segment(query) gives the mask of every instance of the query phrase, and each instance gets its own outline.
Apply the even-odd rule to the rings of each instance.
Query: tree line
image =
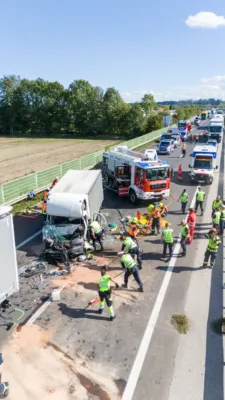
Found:
[[[204,99],[192,100],[194,99],[175,101],[167,101],[159,102],[158,104],[162,105],[167,105],[173,108],[170,109],[176,108],[174,107],[178,106],[190,105],[191,104],[196,105],[205,106],[206,108],[217,107],[217,106],[224,107],[224,105],[225,101],[224,101],[220,99],[208,98],[210,99]]]
[[[145,94],[141,100],[131,105],[124,102],[118,90],[110,88],[104,91],[101,87],[93,86],[86,80],[75,80],[66,88],[58,82],[50,82],[39,78],[35,80],[22,79],[14,76],[4,76],[0,81],[0,134],[15,136],[69,136],[74,137],[78,136],[89,137],[97,136],[119,138],[133,138],[163,127],[163,116],[170,115],[169,106],[165,106],[162,112],[151,94]],[[203,108],[197,104],[187,104],[176,107],[176,114],[173,119],[174,123],[181,119],[186,119],[201,112]]]

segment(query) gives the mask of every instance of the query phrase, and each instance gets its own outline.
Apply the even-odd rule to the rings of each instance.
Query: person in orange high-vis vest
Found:
[[[139,230],[137,226],[132,224],[131,223],[130,228],[129,227],[127,233],[128,231],[128,233],[132,238],[133,239],[137,242],[138,242],[138,238],[137,237],[139,233]]]
[[[152,212],[152,221],[151,230],[151,234],[155,234],[156,233],[155,230],[157,230],[157,234],[160,234],[160,221],[161,215],[159,209],[158,210],[155,206]]]
[[[49,193],[50,189],[51,188],[48,188],[44,191],[43,198],[42,200],[45,201],[47,200],[47,197]]]
[[[46,200],[42,202],[42,214],[44,217],[44,221],[46,221],[47,214],[46,211],[47,205],[47,201]]]

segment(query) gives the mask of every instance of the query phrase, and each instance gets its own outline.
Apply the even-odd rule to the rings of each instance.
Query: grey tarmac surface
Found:
[[[161,256],[162,252],[162,245],[158,236],[149,236],[140,240],[140,244],[143,251],[143,268],[140,275],[144,285],[144,293],[138,293],[136,284],[131,278],[128,290],[114,291],[114,306],[116,313],[115,321],[109,322],[106,309],[103,315],[98,315],[96,306],[84,311],[88,301],[96,297],[95,282],[90,282],[90,293],[88,297],[82,291],[75,293],[66,289],[62,292],[60,304],[52,303],[36,322],[43,328],[54,327],[54,344],[73,357],[82,357],[93,369],[93,364],[100,374],[107,374],[117,384],[121,398],[148,321],[162,283],[168,264]],[[187,258],[178,257],[172,278],[168,290],[139,379],[133,398],[135,400],[162,400],[167,399],[172,376],[174,359],[179,340],[179,335],[170,324],[172,313],[183,312],[191,273],[200,273],[201,259],[198,266],[194,265],[194,257],[201,243],[202,236],[208,227],[207,223],[198,215],[195,240],[188,248]],[[188,166],[191,160],[190,155],[194,145],[187,144],[187,157],[181,160],[179,147],[171,156],[160,156],[160,158],[168,160],[175,173],[171,187],[171,197],[168,201],[169,213],[166,219],[171,223],[177,237],[180,233],[180,221],[184,218],[180,211],[180,205],[177,201],[183,189],[187,187],[190,203],[197,187],[189,182],[188,174],[190,170]],[[119,223],[120,216],[116,208],[118,208],[123,216],[130,215],[136,216],[137,208],[130,205],[126,199],[119,199],[113,192],[105,191],[105,198],[102,211],[109,214],[108,223],[113,222]],[[15,232],[17,245],[42,228],[42,217],[32,220],[23,218],[15,220]],[[42,248],[41,237],[37,237],[18,251],[19,264],[24,265],[40,253]],[[32,312],[38,294],[29,291],[26,298],[27,315]],[[114,277],[122,271],[118,260],[110,266],[110,274]],[[176,171],[181,162],[184,170],[182,183],[178,182]],[[23,288],[17,300],[23,302],[26,283],[23,283]],[[142,213],[146,211],[147,204],[142,203],[137,207]],[[121,244],[116,241],[116,246],[111,255],[115,255],[120,249]],[[120,284],[123,280],[123,274],[116,278]],[[207,199],[207,206],[211,205],[212,199]],[[209,188],[205,185],[206,196]]]

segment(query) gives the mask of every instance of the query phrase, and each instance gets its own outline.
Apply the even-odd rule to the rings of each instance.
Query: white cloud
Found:
[[[199,83],[195,85],[184,85],[176,87],[171,88],[163,92],[159,92],[152,90],[142,90],[138,91],[121,93],[124,100],[129,103],[140,101],[145,93],[151,93],[157,101],[176,100],[182,100],[191,99],[195,100],[201,98],[205,99],[210,98],[219,98],[225,100],[225,74],[220,76],[206,77],[201,78]]]
[[[225,26],[225,17],[223,16],[216,15],[215,13],[202,11],[194,15],[189,16],[186,21],[185,20],[187,26],[191,28],[199,28],[214,29],[220,27]]]

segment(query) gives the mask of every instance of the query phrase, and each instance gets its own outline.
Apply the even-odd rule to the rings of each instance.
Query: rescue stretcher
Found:
[[[152,213],[147,213],[145,214],[140,216],[137,223],[132,223],[132,219],[130,218],[130,221],[127,221],[128,231],[129,235],[132,236],[133,236],[133,228],[136,227],[137,227],[138,233],[137,232],[137,237],[145,236],[149,234],[151,230],[152,221],[151,214]],[[164,228],[167,222],[170,226],[172,224],[162,218],[160,218],[160,228]],[[129,217],[127,217],[128,218],[129,220]]]

